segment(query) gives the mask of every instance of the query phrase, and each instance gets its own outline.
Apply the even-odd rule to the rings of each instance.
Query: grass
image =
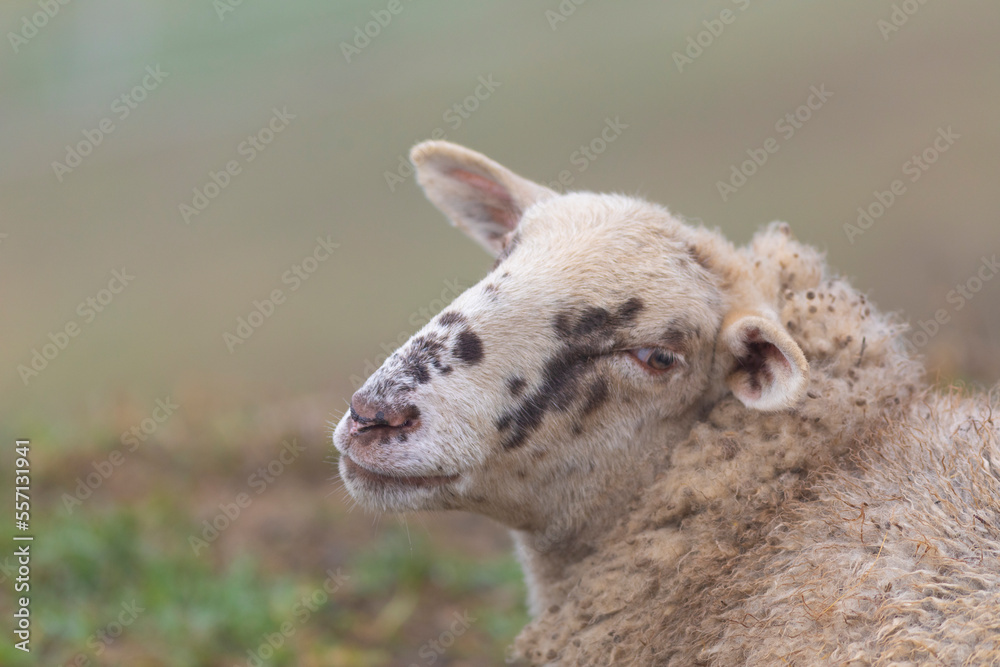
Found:
[[[502,663],[505,648],[527,620],[520,570],[508,550],[495,548],[496,529],[483,520],[479,534],[463,535],[430,517],[372,527],[372,517],[329,498],[332,469],[325,462],[327,444],[310,433],[298,433],[308,451],[249,505],[209,546],[196,554],[187,539],[228,500],[245,488],[246,473],[272,458],[284,437],[252,437],[259,429],[250,410],[211,418],[223,426],[173,424],[134,452],[87,500],[68,513],[62,498],[119,444],[108,435],[92,444],[42,454],[40,440],[31,445],[40,453],[33,462],[31,594],[32,654],[26,655],[7,642],[0,644],[0,664],[13,667],[24,665],[233,666],[327,665],[368,666],[407,664],[465,665]],[[473,621],[441,654],[430,647],[462,616]],[[228,432],[227,440],[182,442],[177,433],[215,433]],[[10,595],[0,598],[0,614],[10,619],[13,610]],[[460,536],[459,544],[441,544],[436,532]],[[109,424],[92,432],[113,434],[119,430]],[[11,545],[9,531],[0,540]]]
[[[183,547],[181,522],[164,517],[161,508],[142,505],[108,511],[86,512],[71,518],[59,513],[39,516],[32,568],[32,609],[36,634],[33,644],[42,664],[70,664],[211,665],[223,656],[235,656],[241,647],[255,644],[259,637],[275,626],[281,610],[294,591],[294,583],[285,577],[264,577],[251,558],[238,558],[218,569]],[[0,647],[0,662],[6,665],[32,664],[8,644]],[[100,634],[102,629],[117,635],[116,623],[127,623],[120,637],[112,640]],[[166,537],[176,537],[175,546],[166,546]]]

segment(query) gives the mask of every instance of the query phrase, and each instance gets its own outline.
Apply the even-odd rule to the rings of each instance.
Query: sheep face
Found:
[[[519,177],[476,153],[440,141],[417,145],[412,156],[428,196],[462,228],[498,258],[493,269],[395,352],[352,398],[351,407],[333,433],[340,454],[340,472],[351,495],[362,504],[376,510],[463,509],[488,515],[517,530],[545,530],[562,517],[568,497],[576,508],[587,508],[642,476],[641,462],[677,428],[684,428],[706,397],[717,395],[724,376],[715,377],[716,358],[733,360],[753,349],[760,355],[738,364],[749,401],[766,399],[772,385],[779,385],[798,360],[774,344],[773,324],[756,314],[727,317],[727,298],[695,249],[689,229],[672,219],[664,209],[628,197],[582,193],[560,195]],[[719,355],[719,341],[729,341]]]

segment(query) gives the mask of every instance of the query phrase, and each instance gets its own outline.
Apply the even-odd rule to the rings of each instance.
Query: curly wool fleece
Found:
[[[821,255],[791,239],[784,225],[773,225],[744,249],[735,249],[720,238],[708,241],[716,270],[746,279],[747,270],[765,291],[810,364],[808,398],[793,410],[770,414],[747,411],[732,396],[722,399],[679,446],[663,452],[659,477],[633,504],[596,552],[566,569],[561,585],[567,598],[534,619],[516,639],[513,655],[532,664],[589,665],[836,665],[998,664],[1000,654],[1000,441],[993,417],[997,396],[970,396],[956,389],[941,396],[921,383],[923,370],[902,347],[899,324],[879,312],[843,279],[829,278]]]

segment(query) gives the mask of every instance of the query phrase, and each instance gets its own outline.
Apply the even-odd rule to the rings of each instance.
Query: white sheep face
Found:
[[[584,508],[636,473],[654,438],[698,409],[704,397],[717,394],[726,374],[715,377],[713,367],[742,359],[729,382],[748,405],[769,409],[769,402],[793,400],[804,382],[804,362],[791,340],[760,313],[732,313],[716,278],[701,260],[690,231],[661,208],[629,197],[580,193],[561,195],[525,180],[474,152],[443,142],[428,142],[413,149],[419,177],[431,200],[498,259],[494,268],[402,346],[363,384],[333,434],[340,453],[340,473],[350,494],[363,505],[376,510],[462,509],[488,515],[515,529],[544,530],[568,500]],[[717,355],[720,340],[729,346]]]

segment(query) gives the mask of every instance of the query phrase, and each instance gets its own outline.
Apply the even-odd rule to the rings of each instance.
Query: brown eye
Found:
[[[676,363],[677,359],[674,353],[661,348],[642,348],[630,351],[633,356],[652,370],[662,371],[668,369]]]

